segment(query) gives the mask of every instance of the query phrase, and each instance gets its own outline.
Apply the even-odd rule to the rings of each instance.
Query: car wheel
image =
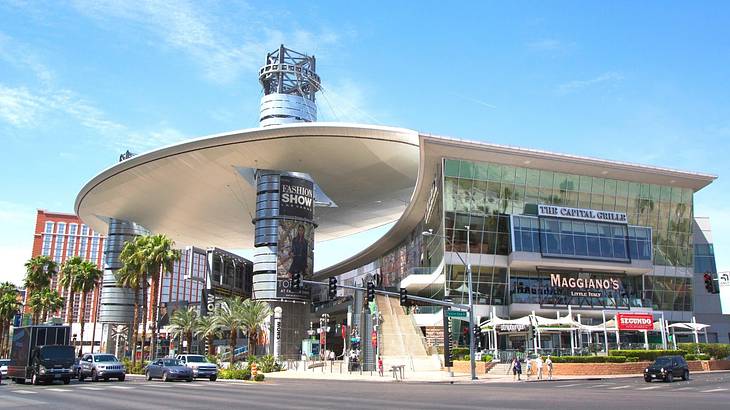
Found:
[[[671,372],[669,372],[666,377],[666,381],[669,383],[672,383],[673,381],[673,373]]]
[[[164,382],[168,382],[169,380],[168,373],[166,372],[164,372],[162,376],[162,381]]]
[[[147,371],[146,373],[145,371],[145,376],[147,381],[151,381],[152,379],[151,374],[150,376],[149,371]]]
[[[186,379],[186,382],[192,382],[193,380],[192,376],[191,378]]]
[[[651,378],[646,377],[644,378],[645,382],[649,383],[651,382]]]
[[[211,376],[209,380],[212,382],[216,381],[217,380],[217,376]]]
[[[125,375],[123,375],[118,378],[118,379],[120,382],[125,380]]]
[[[70,384],[70,378],[64,378],[63,381],[64,384],[66,385]]]
[[[99,380],[98,375],[96,371],[97,370],[92,370],[91,378],[93,382],[98,382]]]
[[[689,372],[688,370],[684,370],[682,377],[682,379],[686,381],[689,380]]]
[[[83,382],[85,379],[85,375],[84,377],[83,373],[79,372],[78,377],[79,382]]]
[[[109,377],[105,377],[102,379],[106,382],[110,381],[109,380]]]

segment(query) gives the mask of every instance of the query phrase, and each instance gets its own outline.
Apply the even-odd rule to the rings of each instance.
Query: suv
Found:
[[[215,381],[217,379],[218,371],[217,365],[208,361],[206,357],[201,355],[183,354],[175,357],[182,362],[184,366],[192,369],[194,378],[207,378],[211,381]]]
[[[122,363],[113,355],[109,354],[85,354],[81,359],[79,363],[78,377],[79,381],[83,381],[87,377],[91,377],[92,381],[97,381],[102,377],[106,382],[111,378],[117,378],[120,382],[125,380],[126,369]]]
[[[682,356],[660,356],[648,367],[645,369],[644,376],[646,383],[656,379],[660,379],[667,382],[672,382],[675,377],[680,377],[684,380],[689,380],[689,373],[688,364]]]

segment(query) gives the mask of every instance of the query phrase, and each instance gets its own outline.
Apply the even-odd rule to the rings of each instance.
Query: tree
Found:
[[[256,342],[264,328],[267,318],[272,314],[270,307],[266,302],[251,299],[247,299],[242,303],[241,316],[241,323],[244,329],[246,330],[248,338],[248,349],[249,355],[253,355],[255,351]]]
[[[158,315],[158,298],[160,285],[162,281],[162,274],[167,273],[171,273],[175,262],[181,260],[181,252],[174,248],[174,241],[162,233],[157,235],[143,236],[137,238],[142,266],[148,274],[151,281],[149,310],[152,314],[152,319],[153,323],[151,337],[151,348],[153,352],[156,347]]]
[[[236,347],[238,332],[243,326],[242,318],[243,302],[241,298],[236,296],[227,298],[222,302],[220,308],[216,309],[214,316],[215,316],[215,321],[220,328],[228,332],[229,346],[231,357],[230,361],[232,366],[235,361],[235,356],[234,352]]]
[[[139,334],[140,312],[141,308],[140,303],[140,289],[143,288],[142,284],[146,279],[139,260],[136,241],[130,241],[125,244],[121,252],[119,257],[122,267],[115,272],[115,278],[118,286],[128,288],[132,290],[134,294],[134,314],[132,320],[132,339],[131,343],[132,357],[132,363],[136,366],[136,345]]]
[[[76,282],[77,273],[79,269],[79,265],[84,261],[80,256],[74,256],[63,263],[60,270],[61,276],[59,280],[59,285],[67,292],[66,301],[66,315],[65,322],[71,325],[73,321],[73,307],[74,293],[78,291],[78,285]]]
[[[205,338],[208,345],[208,349],[207,354],[211,355],[214,354],[214,348],[213,343],[214,339],[222,336],[221,328],[216,321],[213,313],[205,316],[200,316],[196,322],[195,331],[196,336]]]
[[[26,273],[24,284],[26,291],[31,293],[38,290],[49,287],[51,282],[51,278],[57,273],[57,265],[49,256],[37,256],[30,259],[25,263]]]
[[[195,307],[190,306],[186,309],[180,309],[174,312],[170,318],[171,334],[175,337],[179,337],[187,342],[187,353],[191,353],[191,349],[193,340],[193,336],[198,322],[198,313]]]
[[[52,290],[48,288],[43,288],[31,294],[30,305],[33,312],[34,323],[38,323],[40,318],[40,322],[45,322],[49,315],[61,309],[64,303],[64,299],[56,290]]]
[[[9,282],[4,282],[0,284],[0,357],[9,357],[7,345],[8,346],[10,327],[15,315],[20,312],[21,304],[17,297],[18,295],[15,285]]]
[[[81,293],[81,297],[79,309],[80,335],[80,341],[81,351],[83,348],[86,306],[87,294],[95,289],[96,285],[102,277],[103,273],[96,265],[96,264],[89,261],[83,261],[78,265],[78,269],[75,276],[76,289]],[[92,339],[92,345],[94,342]]]

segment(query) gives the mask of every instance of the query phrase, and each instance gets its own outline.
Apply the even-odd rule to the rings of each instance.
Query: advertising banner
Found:
[[[310,221],[313,219],[314,202],[314,189],[313,182],[304,179],[282,175],[280,178],[279,193],[280,191],[279,206],[279,216],[285,216],[301,218]]]
[[[653,330],[654,327],[653,322],[654,322],[652,314],[635,313],[620,313],[616,315],[617,326],[619,330]]]
[[[720,297],[722,314],[726,315],[730,315],[730,272],[720,272],[716,275],[718,276],[718,281],[719,295]]]
[[[613,223],[628,224],[627,214],[620,212],[604,211],[589,209],[563,207],[551,205],[538,204],[538,216],[542,216],[583,220],[592,221]]]
[[[313,272],[313,256],[314,234],[313,224],[294,220],[279,219],[278,236],[277,273],[277,298],[309,299],[308,287],[304,286],[299,290],[292,289],[291,284],[292,274],[297,273],[301,274],[302,280],[309,280]]]

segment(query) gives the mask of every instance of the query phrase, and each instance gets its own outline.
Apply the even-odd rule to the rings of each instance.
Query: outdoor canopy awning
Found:
[[[677,323],[668,325],[668,327],[672,328],[689,330],[692,331],[700,331],[709,327],[711,326],[706,324],[687,322],[689,323]]]

